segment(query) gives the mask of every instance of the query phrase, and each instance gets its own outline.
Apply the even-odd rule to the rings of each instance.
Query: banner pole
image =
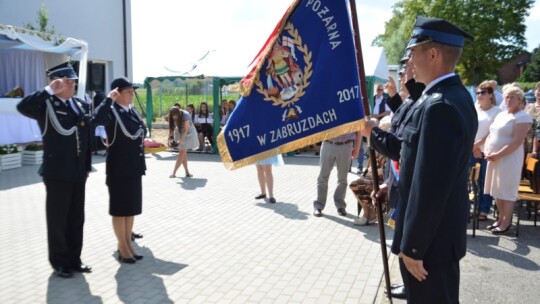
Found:
[[[364,112],[367,118],[370,116],[369,100],[367,94],[364,65],[359,30],[358,20],[355,0],[349,0],[352,16],[352,20],[354,36],[357,58],[357,62],[361,88]],[[382,258],[383,263],[386,289],[386,294],[390,303],[392,303],[390,284],[390,279],[385,231],[382,210],[382,198],[377,198],[376,207],[381,248]],[[371,166],[373,181],[373,188],[376,194],[379,190],[379,179],[377,167],[377,162],[375,154],[375,150],[371,147],[369,147],[370,162]]]

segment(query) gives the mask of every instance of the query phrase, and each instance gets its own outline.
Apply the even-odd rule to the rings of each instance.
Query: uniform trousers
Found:
[[[333,144],[325,141],[322,144],[320,152],[320,172],[317,181],[317,198],[314,202],[314,208],[323,210],[326,204],[329,178],[335,164],[336,165],[337,171],[338,183],[333,196],[336,208],[346,208],[345,198],[347,189],[348,188],[347,177],[351,163],[351,159],[353,148],[353,142],[340,145]]]
[[[460,277],[459,262],[451,262],[443,264],[431,265],[423,265],[428,273],[424,281],[419,281],[409,273],[403,262],[402,258],[399,259],[400,270],[407,293],[407,303],[414,304],[420,303],[431,304],[435,303],[439,304],[452,303],[452,304],[459,303],[459,285]]]
[[[83,242],[83,228],[85,217],[84,211],[85,193],[85,185],[86,179],[82,182],[53,181],[44,179],[44,183],[46,187],[46,209],[47,229],[49,253],[49,261],[53,268],[62,267],[68,268],[77,266],[81,264],[80,258]]]

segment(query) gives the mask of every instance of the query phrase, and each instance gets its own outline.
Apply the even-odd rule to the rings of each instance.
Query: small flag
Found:
[[[346,0],[295,0],[255,58],[250,73],[240,81],[242,95],[223,130],[218,137],[218,146],[222,160],[227,168],[235,169],[278,154],[295,150],[342,134],[354,132],[360,129],[360,122],[364,115],[361,99],[361,91],[351,24]]]

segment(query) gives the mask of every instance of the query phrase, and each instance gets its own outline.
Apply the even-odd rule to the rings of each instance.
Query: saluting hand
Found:
[[[390,97],[392,97],[396,95],[397,94],[397,90],[395,82],[396,81],[392,78],[394,77],[388,76],[389,80],[388,83],[385,84],[385,88],[387,91]]]
[[[399,257],[402,258],[405,265],[407,269],[411,274],[413,276],[419,281],[421,281],[425,280],[428,274],[428,273],[423,266],[423,260],[416,260],[409,257],[402,253],[399,253]]]
[[[64,81],[65,78],[57,78],[50,83],[49,86],[53,92],[54,95],[58,95],[58,94],[63,92],[68,86],[67,85]]]
[[[120,91],[119,93],[118,88],[114,88],[116,89],[111,90],[108,95],[107,97],[113,100],[113,101],[117,101],[116,100],[120,95]]]

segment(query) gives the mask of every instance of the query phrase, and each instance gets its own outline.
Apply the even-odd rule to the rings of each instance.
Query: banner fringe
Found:
[[[345,134],[359,131],[364,128],[366,122],[362,117],[362,119],[352,122],[327,130],[297,140],[280,146],[273,149],[262,152],[246,158],[233,162],[230,154],[227,148],[223,130],[220,133],[217,140],[218,144],[218,149],[223,163],[226,168],[230,170],[233,170],[247,166],[279,154],[282,154],[300,149],[313,144]]]

